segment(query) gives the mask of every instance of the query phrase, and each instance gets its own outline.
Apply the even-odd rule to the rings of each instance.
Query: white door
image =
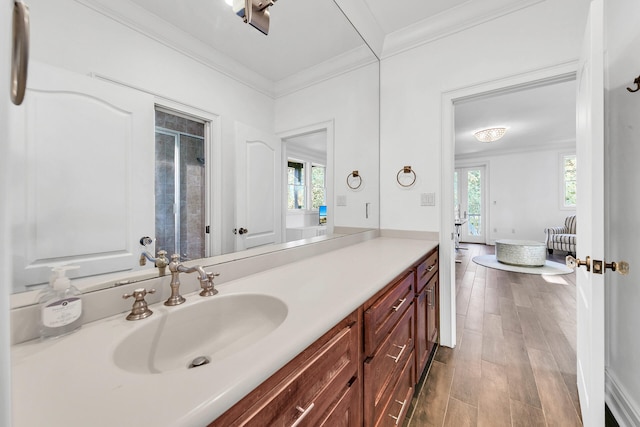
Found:
[[[457,168],[454,177],[454,202],[457,207],[460,218],[467,221],[460,228],[460,241],[474,243],[486,243],[485,222],[485,187],[486,175],[484,166],[476,166],[478,167]]]
[[[585,426],[604,426],[604,394],[605,390],[604,375],[605,352],[604,339],[604,274],[594,274],[593,260],[604,260],[604,66],[603,43],[603,0],[593,0],[587,23],[577,75],[578,92],[577,97],[577,155],[578,165],[577,224],[577,257],[581,260],[591,259],[591,272],[584,267],[577,268],[577,380],[583,421]]]
[[[237,122],[236,129],[236,221],[234,228],[236,239],[236,250],[243,250],[248,248],[281,242],[282,228],[282,178],[284,174],[282,167],[282,144],[280,139],[276,136]]]
[[[134,269],[139,265],[140,237],[154,235],[154,101],[152,96],[42,63],[31,62],[27,92],[23,105],[11,109],[11,131],[12,159],[10,170],[12,179],[9,196],[12,213],[12,236],[14,284],[21,287],[48,282],[51,264],[71,264],[81,266],[78,275],[87,276]]]

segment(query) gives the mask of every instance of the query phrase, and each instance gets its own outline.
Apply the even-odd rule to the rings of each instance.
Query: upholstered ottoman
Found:
[[[542,242],[522,240],[502,239],[496,241],[496,258],[499,262],[510,265],[534,267],[544,265],[546,260],[546,245]]]

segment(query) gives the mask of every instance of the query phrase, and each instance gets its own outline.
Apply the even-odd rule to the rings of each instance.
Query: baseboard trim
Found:
[[[640,412],[635,404],[628,397],[629,395],[621,384],[614,373],[609,370],[605,370],[605,385],[606,395],[605,400],[611,412],[620,426],[624,427],[640,426]]]

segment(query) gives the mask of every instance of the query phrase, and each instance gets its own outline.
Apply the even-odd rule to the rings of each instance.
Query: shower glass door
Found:
[[[207,255],[205,242],[206,220],[205,185],[206,181],[204,124],[157,110],[156,115],[156,164],[155,168],[156,230],[156,250],[166,250],[169,255],[175,253],[180,254],[182,260],[202,258]]]

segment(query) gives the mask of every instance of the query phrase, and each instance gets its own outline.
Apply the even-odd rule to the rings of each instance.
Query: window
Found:
[[[325,205],[326,194],[325,173],[326,168],[324,166],[316,165],[312,165],[311,182],[312,180],[312,198],[311,209],[319,209],[320,206]]]
[[[292,161],[288,161],[288,209],[305,209],[305,172],[304,163]]]
[[[568,208],[576,208],[576,187],[577,181],[576,170],[576,155],[562,155],[562,162],[563,186],[563,207]]]
[[[289,159],[287,172],[288,182],[288,199],[287,208],[290,210],[300,210],[304,209],[317,210],[321,206],[326,204],[326,180],[325,175],[326,167],[322,165],[312,163],[299,160]]]

